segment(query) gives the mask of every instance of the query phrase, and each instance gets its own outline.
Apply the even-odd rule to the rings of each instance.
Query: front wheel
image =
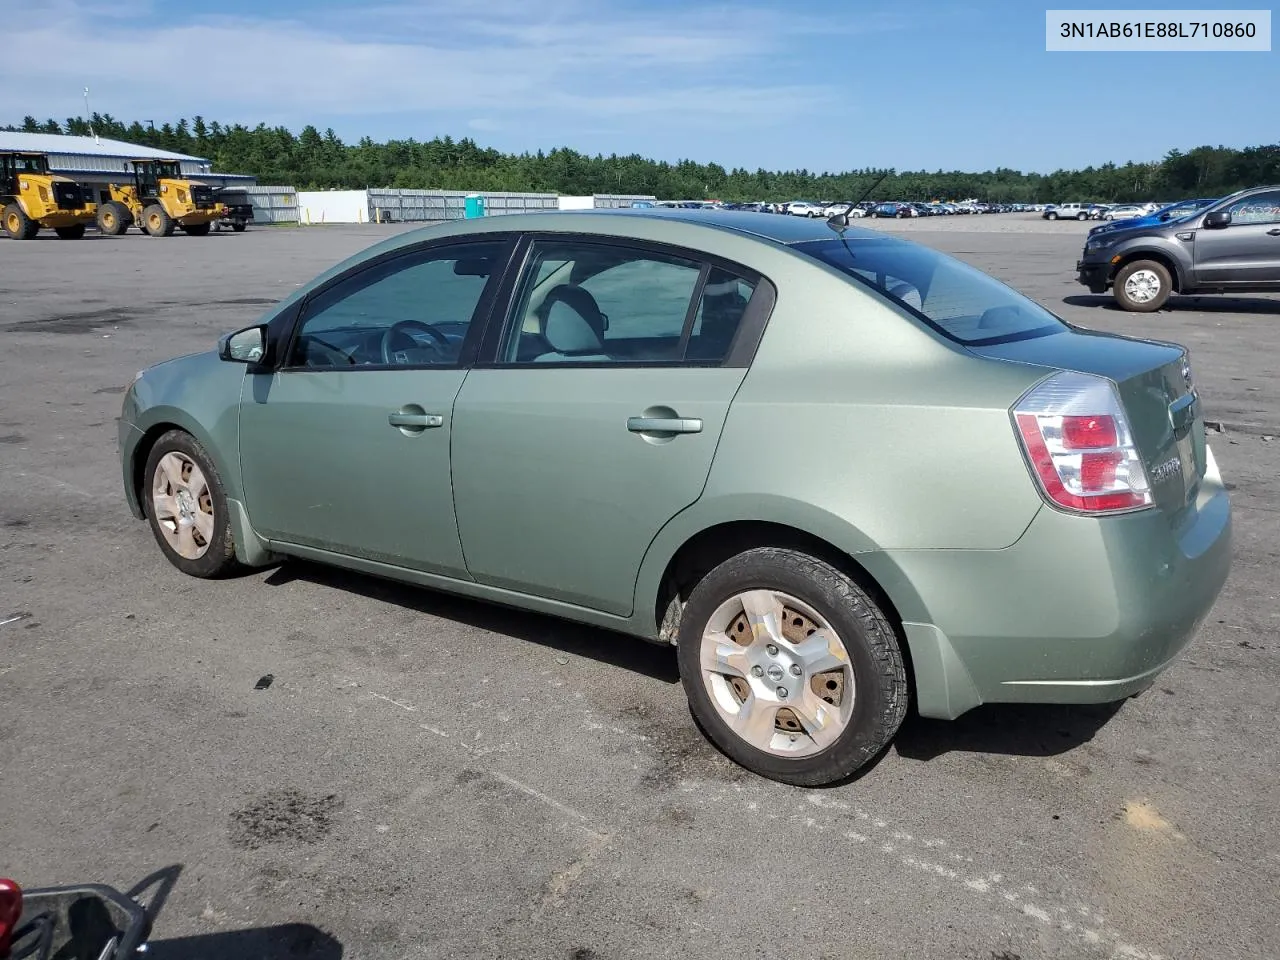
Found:
[[[1058,219],[1058,215],[1052,212],[1046,215],[1048,216],[1045,218],[1051,221],[1054,221]]]
[[[96,217],[98,228],[103,235],[112,236],[119,236],[127,232],[132,219],[124,205],[114,201],[108,201],[99,206]]]
[[[873,599],[851,579],[831,565],[800,552],[781,548],[755,548],[729,559],[707,574],[693,590],[681,616],[678,654],[682,681],[694,719],[715,745],[736,762],[759,775],[793,785],[816,786],[845,780],[875,758],[894,737],[906,713],[909,695],[903,659],[895,632]]]
[[[1084,221],[1088,219],[1088,214],[1084,212],[1077,213],[1076,219],[1079,221]]]
[[[1167,301],[1172,292],[1172,280],[1169,272],[1160,262],[1139,260],[1125,265],[1116,275],[1113,285],[1113,296],[1119,306],[1128,312],[1153,312],[1161,308]]]
[[[148,206],[143,212],[143,225],[147,234],[153,237],[167,237],[172,235],[176,224],[159,203]]]
[[[181,571],[195,577],[212,578],[226,574],[236,567],[233,536],[230,526],[225,495],[216,466],[198,441],[185,431],[172,430],[160,437],[149,453],[144,473],[147,516],[156,541],[169,561]]]
[[[244,232],[246,228],[246,224],[237,222],[232,224],[232,230],[235,232]]]

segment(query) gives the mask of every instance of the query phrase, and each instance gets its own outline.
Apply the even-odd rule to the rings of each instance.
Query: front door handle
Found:
[[[394,427],[423,429],[432,428],[438,428],[443,426],[443,416],[423,413],[396,412],[388,415],[388,423]]]
[[[1267,230],[1267,235],[1275,237],[1280,236],[1280,228],[1274,228],[1268,231]]]
[[[703,420],[698,418],[682,418],[648,417],[638,416],[629,418],[627,422],[627,428],[630,432],[639,433],[668,433],[677,434],[700,433],[703,428]]]

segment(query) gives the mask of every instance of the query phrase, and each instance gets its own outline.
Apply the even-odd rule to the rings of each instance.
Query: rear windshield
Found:
[[[944,335],[962,344],[980,346],[1059,333],[1068,329],[1067,325],[1030,299],[969,265],[917,244],[886,238],[841,240],[834,238],[793,244],[792,249],[827,264],[905,308]]]

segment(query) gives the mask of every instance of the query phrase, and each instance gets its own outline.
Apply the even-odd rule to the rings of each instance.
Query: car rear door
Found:
[[[1195,232],[1193,246],[1197,282],[1280,289],[1280,190],[1272,190],[1241,198],[1226,208],[1231,214],[1231,223],[1225,227],[1214,229],[1199,228]]]
[[[468,572],[479,582],[623,616],[631,612],[636,576],[647,547],[666,522],[700,497],[731,401],[741,383],[773,301],[773,287],[749,271],[693,253],[650,245],[561,236],[532,239],[524,270],[512,288],[512,309],[505,325],[496,325],[483,352],[489,359],[470,373],[455,403],[452,461],[456,511]]]

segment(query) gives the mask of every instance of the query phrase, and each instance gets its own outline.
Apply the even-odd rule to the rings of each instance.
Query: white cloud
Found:
[[[58,0],[11,16],[0,66],[0,89],[25,91],[10,109],[60,117],[82,112],[81,89],[92,87],[94,108],[124,119],[193,115],[299,125],[319,116],[412,113],[469,116],[471,129],[484,131],[539,122],[565,125],[642,120],[669,113],[673,123],[725,124],[750,116],[813,115],[824,109],[836,92],[820,85],[791,82],[772,70],[780,55],[811,47],[816,55],[864,30],[892,28],[895,22],[863,17],[852,27],[834,26],[779,7],[696,7],[658,12],[581,0],[457,0],[318,10],[302,18],[189,15],[181,21],[172,4],[151,4],[144,0]]]

